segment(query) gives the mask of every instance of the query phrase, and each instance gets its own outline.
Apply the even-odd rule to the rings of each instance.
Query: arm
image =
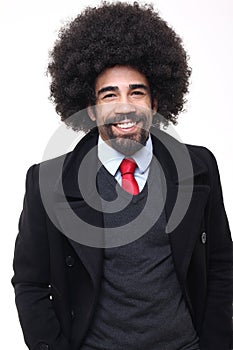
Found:
[[[50,267],[49,246],[46,225],[46,214],[41,200],[38,181],[34,180],[34,173],[37,166],[35,165],[28,169],[26,180],[26,191],[23,208],[19,222],[19,232],[16,241],[13,268],[14,266],[14,275],[12,279],[12,283],[15,289],[16,304],[22,329],[27,346],[32,350],[69,350],[70,348],[68,341],[63,335],[50,298],[51,294],[50,277]]]
[[[232,267],[233,261],[231,236],[228,222],[224,207],[222,192],[219,173],[216,161],[212,153],[208,150],[210,162],[209,166],[210,172],[210,181],[212,181],[211,194],[206,215],[206,222],[208,250],[208,264],[207,269],[208,273],[206,306],[204,318],[203,328],[201,336],[201,349],[206,350],[227,350],[232,349],[233,344],[231,344],[232,334],[232,298],[233,294],[232,279],[233,274]]]

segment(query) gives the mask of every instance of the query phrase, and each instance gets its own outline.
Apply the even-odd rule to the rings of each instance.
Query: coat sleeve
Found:
[[[46,217],[45,212],[40,195],[38,176],[33,175],[38,172],[39,165],[34,165],[27,171],[26,182],[26,190],[23,207],[19,222],[19,232],[16,240],[13,267],[14,269],[14,275],[12,279],[12,283],[15,289],[15,297],[19,318],[27,346],[32,350],[69,350],[70,346],[68,341],[64,336],[61,331],[60,325],[55,313],[51,299],[50,268],[49,247],[46,226]]]
[[[206,218],[207,241],[208,245],[207,268],[208,273],[206,306],[201,337],[201,349],[206,350],[228,350],[233,348],[232,339],[232,307],[233,285],[233,262],[232,243],[229,225],[224,206],[223,198],[218,167],[215,158],[208,149],[208,154],[210,174],[211,191]]]

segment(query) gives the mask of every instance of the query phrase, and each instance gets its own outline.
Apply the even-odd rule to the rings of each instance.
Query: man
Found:
[[[231,350],[232,246],[229,227],[224,208],[217,164],[211,152],[203,147],[184,145],[160,130],[160,124],[176,123],[177,114],[182,110],[190,73],[185,52],[180,39],[154,11],[152,7],[122,3],[104,4],[98,8],[89,8],[63,29],[51,55],[49,70],[52,78],[51,96],[63,121],[75,130],[89,131],[72,152],[64,156],[32,166],[27,174],[25,199],[15,248],[13,284],[15,288],[17,308],[26,343],[30,349],[81,350],[101,349],[192,350]]]

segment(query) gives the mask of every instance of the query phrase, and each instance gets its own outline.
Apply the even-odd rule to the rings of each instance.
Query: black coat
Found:
[[[26,343],[30,349],[37,350],[78,350],[88,330],[98,299],[102,271],[103,249],[83,245],[63,234],[59,211],[54,210],[54,214],[48,215],[42,198],[47,195],[62,208],[61,184],[63,184],[66,198],[75,212],[88,222],[100,227],[102,223],[102,214],[90,208],[84,200],[77,186],[76,177],[79,165],[87,152],[97,144],[98,134],[95,130],[80,141],[73,151],[64,156],[30,167],[27,174],[24,204],[19,224],[19,233],[16,241],[14,261],[14,276],[12,280],[15,290],[18,312]],[[200,350],[231,350],[232,255],[232,245],[229,227],[224,208],[220,180],[217,165],[214,157],[210,151],[203,147],[187,145],[192,164],[194,185],[190,204],[182,220],[169,236],[176,272],[184,296],[191,313],[194,325],[200,338]],[[167,219],[172,214],[178,193],[181,202],[191,188],[190,181],[185,171],[178,177],[176,167],[169,153],[169,148],[181,160],[185,157],[183,145],[163,132],[156,130],[157,137],[152,136],[154,154],[160,162],[166,178],[167,194],[165,208]],[[93,184],[89,178],[97,163],[97,157],[95,153],[90,168],[86,173],[87,191],[91,193]],[[40,168],[46,176],[46,188],[41,190],[39,184]],[[56,170],[64,162],[62,176],[57,175]],[[84,233],[77,229],[81,241]]]

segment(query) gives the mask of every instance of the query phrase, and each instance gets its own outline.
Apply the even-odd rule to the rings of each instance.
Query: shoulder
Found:
[[[45,171],[44,169],[47,169],[47,171],[51,171],[53,169],[57,169],[60,165],[62,169],[63,168],[67,162],[68,162],[72,155],[73,151],[64,154],[57,157],[42,161],[43,162],[36,163],[30,166],[27,171],[26,176],[26,186],[29,185],[33,185],[36,183],[38,183],[41,169],[43,169],[43,171]]]
[[[218,168],[217,161],[212,151],[206,147],[204,146],[197,145],[185,144],[185,145],[187,148],[191,157],[192,160],[194,158],[198,159],[205,164],[205,165],[208,169],[210,173],[214,173],[218,172]]]
[[[97,143],[97,133],[94,129],[94,131],[88,133],[82,138],[78,142],[72,151],[66,153],[57,157],[52,158],[48,160],[45,160],[39,163],[34,164],[30,166],[27,172],[26,179],[26,188],[30,187],[31,191],[34,188],[37,192],[39,186],[45,187],[48,190],[52,190],[57,186],[61,179],[65,177],[67,173],[71,172],[74,175],[83,158],[89,150],[93,148]]]
[[[156,139],[159,139],[159,143],[162,143],[164,148],[169,152],[171,157],[173,152],[180,155],[181,158],[187,154],[187,150],[195,171],[195,167],[205,169],[211,173],[218,171],[217,161],[214,155],[211,150],[204,146],[198,145],[188,144],[184,143],[162,130],[158,129],[159,130],[154,130],[152,138],[157,145]],[[161,147],[158,148],[161,150]]]

